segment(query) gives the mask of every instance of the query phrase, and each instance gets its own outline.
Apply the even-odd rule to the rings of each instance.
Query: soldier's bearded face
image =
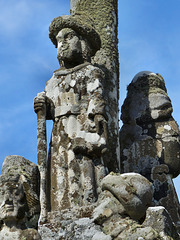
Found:
[[[21,218],[24,216],[25,204],[25,197],[23,188],[22,184],[21,184],[17,182],[8,182],[7,184],[3,184],[3,186],[1,186],[0,193],[0,219],[3,220],[13,220]]]
[[[62,61],[67,62],[73,62],[77,63],[82,61],[82,51],[80,38],[77,33],[73,30],[69,28],[63,28],[58,34],[56,38],[57,38],[57,57],[60,62]]]

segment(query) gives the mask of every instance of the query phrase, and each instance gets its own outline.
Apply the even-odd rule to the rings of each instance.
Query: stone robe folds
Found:
[[[48,185],[50,198],[50,210],[54,211],[76,206],[84,206],[92,203],[96,201],[100,179],[104,177],[105,173],[105,169],[103,165],[102,153],[106,148],[106,118],[104,113],[105,107],[105,101],[103,98],[103,86],[104,74],[99,68],[95,67],[88,63],[86,63],[69,70],[58,70],[54,72],[53,76],[47,83],[45,90],[46,96],[53,102],[54,108],[54,122],[48,160],[49,181]]]

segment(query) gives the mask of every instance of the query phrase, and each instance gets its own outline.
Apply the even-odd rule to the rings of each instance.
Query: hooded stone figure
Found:
[[[141,174],[147,178],[153,183],[154,189],[154,205],[163,205],[170,213],[174,221],[177,222],[179,218],[179,214],[177,210],[179,207],[178,199],[171,179],[178,176],[180,172],[180,138],[178,126],[172,116],[172,110],[173,112],[171,101],[167,94],[164,80],[161,75],[150,72],[141,72],[135,76],[127,88],[128,91],[127,96],[123,104],[121,118],[123,122],[123,125],[120,131],[121,159],[121,173],[132,172],[136,172]]]
[[[105,175],[105,168],[106,164],[103,158],[107,146],[107,118],[105,111],[106,100],[104,95],[104,73],[97,67],[93,66],[90,62],[91,57],[99,49],[101,45],[99,36],[93,28],[87,24],[84,24],[82,17],[74,16],[64,16],[53,19],[49,29],[49,34],[50,38],[57,48],[57,55],[61,68],[55,71],[52,77],[47,83],[43,97],[36,97],[34,103],[35,113],[37,113],[46,105],[46,119],[50,119],[54,121],[48,159],[48,187],[47,194],[50,198],[48,204],[50,211],[57,211],[77,206],[84,206],[93,203],[97,200],[100,179]]]

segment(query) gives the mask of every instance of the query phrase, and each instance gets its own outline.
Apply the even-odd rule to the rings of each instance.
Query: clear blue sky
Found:
[[[33,99],[37,93],[43,91],[47,80],[51,77],[53,71],[59,67],[56,57],[56,50],[52,44],[48,37],[48,26],[53,18],[65,14],[69,14],[70,0],[0,0],[0,97],[0,168],[4,159],[8,155],[20,155],[36,163],[36,116],[33,110]],[[180,26],[180,0],[145,0],[119,0],[119,43],[120,65],[120,103],[121,105],[126,95],[126,87],[130,82],[135,74],[142,70],[146,70],[161,73],[165,80],[169,95],[172,101],[174,109],[173,115],[176,121],[180,124],[180,108],[179,104],[180,90]],[[177,191],[180,197],[180,177],[175,180]]]

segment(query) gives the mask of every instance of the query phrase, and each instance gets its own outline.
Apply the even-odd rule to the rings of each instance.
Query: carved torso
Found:
[[[96,109],[101,106],[99,106],[97,100],[101,101],[102,97],[103,88],[102,83],[103,77],[103,73],[100,69],[89,64],[82,64],[77,71],[76,68],[69,70],[59,70],[55,71],[53,76],[47,83],[45,90],[47,96],[54,102],[55,108],[55,117],[60,117],[64,115],[77,114],[83,113],[92,114],[101,113],[104,107],[102,105],[100,109]],[[96,98],[96,102],[94,101]]]
[[[102,161],[101,154],[106,145],[106,140],[103,127],[98,133],[99,127],[95,121],[96,115],[104,117],[105,100],[103,98],[103,85],[104,77],[103,73],[100,69],[89,64],[82,64],[71,70],[61,70],[55,71],[53,76],[47,83],[45,91],[47,97],[53,101],[55,118],[52,136],[49,158],[50,182],[51,210],[64,209],[77,204],[80,206],[96,201],[97,196],[95,178],[101,178],[104,173],[104,169],[102,173],[96,173],[99,176],[95,176],[95,170],[100,171],[105,168],[103,166],[99,167]],[[97,165],[99,169],[95,169],[95,165]]]

